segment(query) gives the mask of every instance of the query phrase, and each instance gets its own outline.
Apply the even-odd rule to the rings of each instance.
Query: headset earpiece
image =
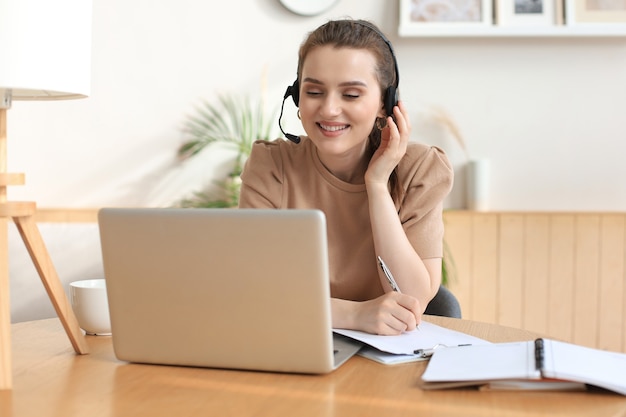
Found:
[[[284,134],[286,138],[297,144],[301,142],[299,136],[287,133],[283,130],[281,123],[284,107],[285,101],[290,95],[298,108],[299,98],[299,82],[297,78],[292,85],[287,87],[284,95],[278,122],[280,130]]]
[[[300,95],[299,86],[299,81],[300,80],[296,79],[293,84],[292,87],[292,97],[293,101],[297,108],[298,106],[299,108],[299,93]]]
[[[292,85],[288,87],[285,93],[284,98],[285,99],[290,96],[291,96],[296,107],[299,107],[299,81],[297,78]]]
[[[384,103],[385,112],[387,116],[392,116],[394,107],[398,104],[398,89],[394,86],[389,86],[385,92],[383,99]]]

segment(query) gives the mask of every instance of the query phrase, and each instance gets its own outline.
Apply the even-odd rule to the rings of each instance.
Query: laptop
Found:
[[[361,343],[332,332],[325,215],[317,210],[131,208],[104,208],[99,211],[98,219],[111,322],[113,347],[117,358],[129,362],[294,373],[323,374],[335,369],[360,350]]]

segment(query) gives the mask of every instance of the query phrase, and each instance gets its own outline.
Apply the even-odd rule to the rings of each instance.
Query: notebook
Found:
[[[626,395],[626,354],[591,348],[550,339],[539,339],[532,341],[477,345],[437,350],[433,355],[422,377],[424,389],[447,388],[471,385],[487,385],[493,389],[573,389],[591,385]]]
[[[297,373],[322,374],[334,370],[357,352],[362,344],[333,333],[331,324],[326,222],[324,214],[317,210],[213,209],[139,208],[104,208],[99,211],[98,219],[112,330],[112,339],[115,355],[120,360],[142,363]]]

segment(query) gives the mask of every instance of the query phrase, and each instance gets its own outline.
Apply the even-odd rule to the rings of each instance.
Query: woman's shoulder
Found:
[[[434,162],[438,161],[445,166],[452,168],[445,152],[439,147],[417,142],[410,142],[407,146],[406,154],[402,161],[406,164],[413,165],[421,163],[425,161],[430,160]]]
[[[302,137],[301,144],[296,144],[287,140],[279,138],[271,141],[265,140],[256,140],[252,145],[249,160],[253,165],[274,166],[280,169],[288,169],[289,166],[294,165],[303,164],[308,158],[310,144],[308,138]]]
[[[277,152],[285,141],[280,139],[273,140],[257,140],[252,143],[251,153],[260,152]]]
[[[302,136],[302,140],[300,144],[295,144],[294,142],[280,138],[273,140],[258,140],[252,143],[251,153],[268,153],[272,154],[289,153],[296,153],[300,150],[307,147],[308,138]]]
[[[427,176],[442,177],[453,176],[453,168],[444,151],[438,147],[418,142],[410,142],[407,147],[406,154],[398,166],[400,176],[405,178],[419,176]]]

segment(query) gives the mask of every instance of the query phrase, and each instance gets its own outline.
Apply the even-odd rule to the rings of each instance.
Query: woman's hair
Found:
[[[376,61],[375,74],[381,90],[381,104],[383,100],[383,95],[389,86],[397,85],[397,78],[395,60],[390,47],[380,31],[369,21],[346,19],[330,21],[310,33],[300,47],[297,72],[298,79],[301,79],[303,64],[309,52],[317,47],[330,45],[336,48],[363,49],[371,52]],[[395,169],[390,176],[389,183],[392,197],[398,206],[402,196],[403,192],[400,186],[397,175],[397,169]],[[368,147],[371,157],[381,144],[381,130],[374,124],[369,135]],[[385,120],[380,120],[381,125],[385,126]]]

